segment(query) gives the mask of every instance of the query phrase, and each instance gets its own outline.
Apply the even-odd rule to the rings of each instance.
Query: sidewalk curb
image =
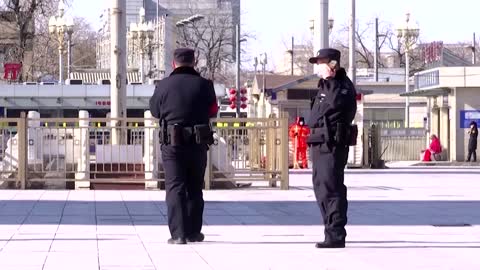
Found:
[[[480,174],[480,167],[474,168],[421,168],[410,168],[402,168],[380,169],[345,169],[345,174]],[[313,171],[311,170],[291,170],[290,173],[292,175],[311,175]]]

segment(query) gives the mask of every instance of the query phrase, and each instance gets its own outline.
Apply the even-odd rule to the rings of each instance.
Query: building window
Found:
[[[374,124],[379,126],[382,128],[404,128],[405,124],[404,125],[405,119],[405,110],[401,108],[364,108],[364,125],[370,125]]]

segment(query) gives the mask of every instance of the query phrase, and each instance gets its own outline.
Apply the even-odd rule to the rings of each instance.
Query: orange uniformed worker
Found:
[[[294,168],[299,168],[298,162],[301,161],[301,168],[305,169],[308,168],[307,149],[307,139],[310,133],[309,127],[305,125],[304,117],[297,117],[296,123],[290,126],[289,130],[289,134],[290,138],[293,143],[294,151]]]

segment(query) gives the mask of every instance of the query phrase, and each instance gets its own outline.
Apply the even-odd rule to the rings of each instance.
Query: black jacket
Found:
[[[469,139],[468,148],[469,151],[473,151],[477,150],[477,145],[478,133],[478,129],[475,124],[474,128],[471,128],[470,131],[470,135]]]
[[[166,120],[168,124],[180,124],[186,126],[192,126],[198,124],[209,124],[209,118],[215,116],[218,110],[214,86],[212,81],[202,78],[199,73],[192,68],[188,67],[181,67],[174,70],[170,76],[160,81],[157,85],[154,93],[150,100],[150,109],[153,117]]]
[[[328,125],[334,128],[337,123],[351,124],[354,119],[357,111],[356,96],[356,91],[353,83],[347,76],[346,71],[342,68],[336,72],[336,76],[334,78],[326,80],[324,79],[320,79],[318,85],[319,90],[316,96],[312,100],[310,117],[307,125],[311,128],[323,127],[324,123],[323,119],[326,118]]]

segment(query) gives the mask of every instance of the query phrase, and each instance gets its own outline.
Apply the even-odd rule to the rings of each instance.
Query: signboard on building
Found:
[[[425,64],[430,65],[434,65],[442,61],[443,46],[443,41],[438,41],[440,42],[432,42],[428,44],[425,45],[422,52],[425,63]]]
[[[480,125],[480,110],[464,110],[460,111],[460,128],[466,129],[470,128],[470,123],[473,121],[475,121],[479,127]]]

